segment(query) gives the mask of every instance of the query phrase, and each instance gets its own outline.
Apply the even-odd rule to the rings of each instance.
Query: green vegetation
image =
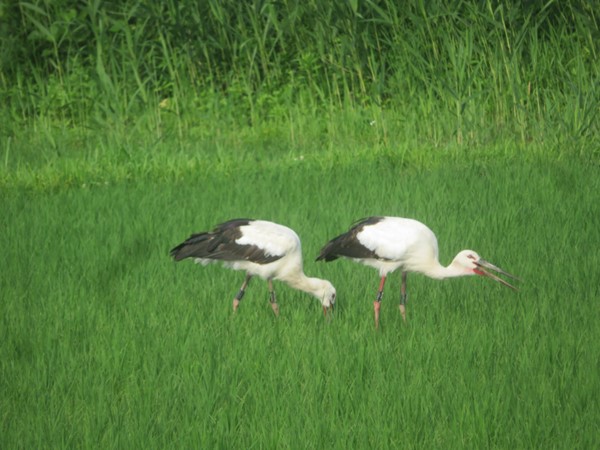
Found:
[[[0,4],[0,249],[0,448],[599,448],[600,337],[598,295],[600,224],[600,75],[598,7],[596,2],[471,2],[350,0],[346,2],[287,1],[114,1],[34,0]],[[321,245],[359,218],[376,213],[414,217],[428,224],[438,236],[443,264],[463,248],[472,248],[523,280],[519,294],[476,278],[439,281],[409,275],[408,322],[403,323],[397,310],[399,278],[390,277],[383,302],[381,331],[373,330],[372,305],[378,281],[375,271],[346,261],[314,263]],[[230,304],[244,276],[218,267],[170,262],[167,250],[192,233],[241,216],[274,220],[296,229],[303,241],[306,273],[330,280],[339,290],[334,319],[326,322],[315,299],[277,283],[281,317],[272,317],[265,284],[254,280],[235,317]]]
[[[516,161],[490,164],[449,165],[433,171],[399,170],[383,160],[351,165],[335,173],[303,166],[265,172],[240,180],[236,174],[209,177],[186,183],[133,183],[45,193],[13,193],[3,198],[1,279],[0,373],[1,447],[164,448],[168,447],[401,448],[513,447],[596,448],[600,442],[597,434],[600,338],[598,299],[600,184],[596,169],[577,162],[525,164]],[[382,330],[374,331],[372,305],[379,281],[375,271],[344,260],[327,264],[313,262],[321,245],[360,216],[379,212],[417,217],[429,224],[438,235],[442,262],[447,263],[462,247],[470,247],[524,279],[519,294],[480,278],[434,281],[418,275],[409,276],[408,322],[404,325],[398,311],[400,277],[391,277],[382,303]],[[316,300],[277,282],[281,316],[276,320],[269,307],[266,283],[255,280],[234,317],[230,304],[244,277],[240,272],[169,261],[168,249],[193,232],[238,215],[270,218],[294,227],[303,239],[307,273],[332,280],[339,292],[334,319],[327,323]],[[243,180],[252,190],[232,187]]]
[[[293,153],[331,160],[361,141],[361,150],[399,154],[404,149],[415,149],[421,160],[452,145],[485,149],[494,145],[517,147],[532,145],[550,156],[598,157],[599,135],[600,66],[598,8],[588,1],[534,3],[411,1],[402,3],[377,1],[311,2],[164,1],[159,4],[137,0],[112,1],[39,0],[10,2],[0,7],[2,46],[0,57],[1,127],[0,182],[4,185],[61,185],[83,178],[106,181],[167,172],[176,176],[213,170],[216,165],[232,169],[245,161],[267,160],[269,164]],[[342,159],[354,159],[355,155],[346,153]],[[375,130],[364,130],[374,121]]]

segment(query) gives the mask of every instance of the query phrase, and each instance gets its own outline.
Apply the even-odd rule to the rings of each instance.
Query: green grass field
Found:
[[[169,448],[276,449],[596,449],[600,448],[600,302],[600,22],[596,4],[587,0],[529,2],[413,0],[350,0],[346,2],[145,0],[18,0],[0,3],[0,439],[0,449],[165,449]],[[443,265],[466,247],[522,279],[519,293],[477,277],[440,281],[409,275],[408,322],[398,313],[400,274],[388,277],[379,331],[374,329],[372,305],[380,280],[376,271],[349,261],[315,263],[320,247],[361,218],[372,215],[411,216],[429,225],[437,235]],[[326,321],[316,299],[276,283],[281,315],[276,319],[269,306],[266,283],[254,279],[235,317],[230,304],[245,275],[218,267],[172,262],[168,250],[191,234],[237,217],[263,218],[291,226],[302,237],[306,274],[330,280],[339,292],[334,316]]]
[[[527,162],[517,157],[466,163],[459,158],[428,169],[396,165],[382,156],[321,169],[298,162],[283,168],[180,179],[176,182],[141,181],[37,192],[22,188],[2,190],[0,341],[0,448],[324,448],[598,448],[600,335],[598,294],[600,186],[597,167],[577,160]],[[391,277],[383,301],[381,330],[373,330],[372,304],[379,280],[376,271],[344,260],[326,264],[313,262],[321,245],[357,219],[370,214],[402,215],[422,219],[436,232],[444,265],[462,248],[470,248],[523,279],[518,294],[482,279],[431,280],[419,275],[409,276],[408,322],[403,324],[398,311],[399,276]],[[306,273],[331,280],[339,291],[334,319],[327,323],[316,300],[277,283],[281,317],[275,319],[269,307],[266,284],[255,279],[235,317],[230,303],[242,280],[243,273],[170,261],[167,250],[190,234],[239,215],[270,219],[292,226],[303,239]]]

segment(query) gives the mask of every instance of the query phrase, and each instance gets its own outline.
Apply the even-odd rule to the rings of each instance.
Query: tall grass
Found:
[[[299,164],[280,169],[222,173],[172,182],[143,181],[37,193],[24,190],[2,191],[0,282],[0,413],[1,448],[158,448],[173,447],[234,448],[265,447],[292,448],[454,448],[459,447],[598,448],[597,425],[600,415],[597,401],[600,330],[598,323],[598,258],[600,189],[596,168],[575,160],[529,163],[518,160],[456,162],[428,170],[391,165],[384,156],[331,170]],[[381,331],[374,331],[371,307],[378,281],[374,270],[346,261],[324,264],[313,261],[321,245],[356,219],[369,214],[392,214],[416,217],[428,223],[438,235],[442,263],[466,246],[524,279],[519,294],[474,277],[440,282],[416,275],[409,276],[408,322],[404,325],[398,312],[399,278],[390,277],[383,301]],[[243,275],[214,266],[170,262],[167,250],[186,236],[234,216],[262,217],[285,223],[297,230],[303,241],[306,273],[331,280],[339,291],[334,320],[325,322],[315,299],[276,283],[282,315],[276,320],[269,309],[266,285],[258,280],[251,285],[235,318],[230,305]]]
[[[34,164],[67,156],[79,159],[92,155],[119,161],[124,156],[139,161],[152,157],[153,149],[162,142],[195,155],[199,149],[187,146],[190,141],[218,141],[224,130],[241,124],[253,129],[282,129],[292,134],[298,117],[315,116],[318,122],[329,122],[342,111],[357,110],[371,122],[374,109],[392,120],[396,133],[392,138],[405,140],[414,146],[482,145],[509,140],[522,145],[533,142],[547,146],[548,153],[562,147],[589,154],[598,147],[599,31],[597,12],[589,2],[547,2],[543,4],[514,2],[393,2],[356,1],[344,2],[219,2],[169,1],[158,4],[136,0],[116,2],[35,1],[9,2],[0,13],[4,16],[0,85],[2,93],[2,155],[9,166]],[[388,140],[384,145],[393,151],[395,142]],[[72,148],[81,149],[74,155],[64,155]]]

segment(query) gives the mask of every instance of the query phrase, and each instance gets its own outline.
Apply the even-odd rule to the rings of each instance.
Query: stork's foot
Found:
[[[236,298],[233,301],[233,311],[236,312],[239,306],[240,302],[240,300]]]
[[[400,312],[404,321],[405,323],[406,321],[406,312],[405,305],[401,304],[400,303],[399,308]]]
[[[374,301],[374,310],[375,328],[377,329],[379,328],[379,324],[380,310],[381,302],[379,301]]]
[[[273,302],[272,304],[271,302],[271,306],[276,317],[280,316],[279,315],[279,308],[277,303]]]

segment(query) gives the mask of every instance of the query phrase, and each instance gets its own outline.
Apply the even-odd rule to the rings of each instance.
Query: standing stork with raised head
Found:
[[[197,263],[205,265],[212,262],[220,261],[227,267],[237,270],[243,270],[247,273],[245,279],[233,302],[233,309],[236,311],[252,277],[257,276],[267,280],[270,294],[270,302],[275,315],[280,314],[272,281],[280,280],[292,287],[313,295],[321,302],[325,314],[335,304],[336,290],[328,280],[308,277],[304,274],[300,239],[292,229],[269,221],[246,219],[235,219],[217,225],[212,231],[194,234],[169,252],[176,262],[191,257]]]
[[[418,272],[435,279],[474,275],[485,276],[515,290],[517,288],[488,270],[493,270],[500,274],[516,279],[517,278],[483,259],[473,250],[461,250],[446,268],[438,262],[438,246],[436,237],[432,230],[419,221],[407,218],[374,216],[359,221],[352,226],[349,231],[331,240],[322,248],[317,260],[332,261],[340,257],[345,257],[374,268],[378,270],[381,277],[378,293],[374,302],[375,324],[378,328],[381,301],[387,275],[398,269],[402,269],[402,277],[400,311],[404,320],[406,320],[406,281],[408,272]]]

